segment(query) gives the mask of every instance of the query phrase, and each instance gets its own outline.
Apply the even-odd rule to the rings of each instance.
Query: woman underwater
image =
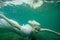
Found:
[[[15,21],[8,18],[2,14],[0,14],[0,19],[2,19],[9,23],[9,24],[12,26],[7,28],[13,29],[13,32],[14,30],[17,34],[25,36],[30,36],[31,40],[37,40],[33,38],[35,37],[31,37],[31,34],[35,34],[39,32],[47,32],[45,31],[49,32],[59,35],[60,35],[60,33],[54,31],[46,28],[40,28],[40,23],[39,23],[34,20],[32,20],[28,21],[29,24],[22,25],[22,26]]]

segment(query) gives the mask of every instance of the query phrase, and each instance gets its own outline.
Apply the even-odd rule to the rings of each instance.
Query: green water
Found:
[[[25,4],[18,6],[13,6],[15,5],[12,6],[8,6],[10,5],[0,8],[0,11],[4,13],[4,15],[8,16],[7,17],[16,21],[20,24],[22,25],[27,23],[28,20],[34,20],[38,21],[41,25],[42,28],[48,28],[54,30],[58,32],[60,32],[60,5],[51,4],[47,4],[45,2],[42,6],[36,9],[31,8],[29,5],[25,6],[23,5]],[[22,38],[24,37],[22,37],[15,33],[14,32],[5,30],[5,31],[1,29],[0,32],[0,40],[22,40],[24,39]],[[52,33],[46,32],[42,32],[37,34],[36,33],[36,37],[40,40],[60,40],[60,36],[56,35]],[[25,38],[24,40],[30,40],[31,39]]]

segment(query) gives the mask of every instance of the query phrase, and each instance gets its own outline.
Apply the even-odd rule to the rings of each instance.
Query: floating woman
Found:
[[[32,36],[29,34],[34,33],[32,34],[40,32],[47,32],[45,31],[49,32],[59,35],[60,35],[60,33],[57,32],[46,28],[40,28],[40,23],[39,23],[34,20],[31,20],[27,22],[30,24],[26,24],[22,26],[15,21],[8,18],[2,14],[0,14],[0,19],[3,19],[11,25],[13,27],[8,27],[10,28],[14,30],[15,30],[16,33],[20,35],[21,34],[24,36]]]

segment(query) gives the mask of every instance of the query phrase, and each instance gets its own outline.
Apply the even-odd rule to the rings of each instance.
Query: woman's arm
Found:
[[[2,18],[7,21],[10,25],[19,29],[21,28],[21,24],[20,26],[16,21],[14,21],[8,18],[2,14],[0,14],[0,18]]]
[[[43,31],[46,32],[50,32],[55,34],[60,35],[60,33],[57,32],[50,29],[45,28],[41,28],[40,31],[43,32]]]

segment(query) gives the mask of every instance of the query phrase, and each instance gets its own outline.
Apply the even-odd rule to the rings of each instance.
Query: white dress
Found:
[[[21,32],[25,34],[26,35],[30,35],[32,32],[32,27],[28,24],[24,25],[21,27]]]
[[[0,19],[0,23],[2,23],[3,25],[7,27],[3,27],[3,28],[10,28],[10,29],[14,29],[19,32],[18,33],[20,33],[21,35],[26,36],[26,35],[30,35],[32,31],[32,27],[29,24],[25,24],[26,25],[20,26],[20,28],[21,30],[19,30],[16,27],[11,27],[10,24],[6,21],[4,19]],[[17,26],[20,25],[16,21],[10,19],[11,22],[15,23]],[[0,25],[1,26],[1,24]],[[2,27],[1,28],[2,28]]]

